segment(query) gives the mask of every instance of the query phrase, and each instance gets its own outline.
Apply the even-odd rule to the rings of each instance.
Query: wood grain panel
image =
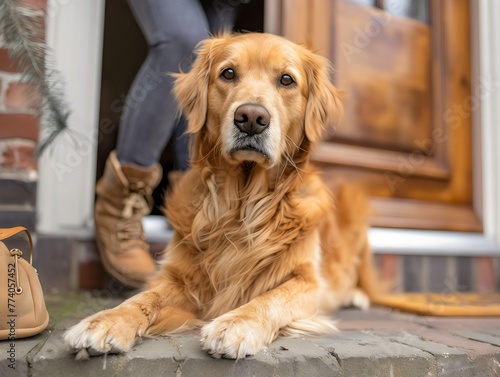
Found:
[[[333,188],[341,181],[350,181],[365,188],[372,198],[376,210],[374,225],[406,228],[481,231],[481,222],[472,207],[472,127],[471,114],[475,99],[471,97],[469,0],[429,0],[430,10],[429,25],[407,18],[392,16],[382,10],[350,3],[346,0],[283,0],[283,34],[297,42],[307,42],[310,47],[332,60],[336,69],[334,80],[339,87],[345,90],[345,117],[334,133],[321,144],[314,156],[326,182]]]
[[[335,78],[338,87],[346,93],[344,102],[345,112],[344,120],[339,124],[335,137],[336,142],[344,139],[351,142],[396,150],[410,151],[416,148],[417,141],[428,137],[432,131],[431,114],[431,39],[429,26],[414,20],[398,17],[379,9],[356,4],[341,0],[335,12],[335,49],[332,57],[337,73]]]
[[[310,6],[305,0],[283,0],[281,6],[283,19],[282,26],[282,32],[288,39],[296,43],[305,43],[310,31]]]
[[[407,175],[437,179],[442,180],[446,180],[450,178],[450,172],[448,168],[439,164],[435,159],[417,152],[409,154],[387,150],[380,150],[367,147],[325,142],[320,145],[314,156],[315,161],[322,163],[356,167],[380,171],[386,173],[399,174],[403,179]]]
[[[482,225],[472,209],[470,205],[460,205],[402,199],[385,198],[373,198],[372,203],[374,210],[374,216],[371,226],[398,228],[433,229],[460,231],[467,231],[478,232],[482,231]]]

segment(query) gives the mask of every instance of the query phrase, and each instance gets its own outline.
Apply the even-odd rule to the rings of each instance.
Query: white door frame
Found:
[[[65,76],[67,87],[67,97],[72,110],[69,127],[85,137],[79,141],[79,149],[74,148],[67,137],[55,145],[53,154],[46,153],[39,162],[39,174],[37,209],[38,219],[37,232],[44,234],[57,234],[75,237],[93,237],[93,206],[97,142],[104,10],[104,0],[48,0],[47,32],[48,44],[53,49],[56,59],[56,67]],[[370,237],[375,253],[450,255],[500,255],[500,168],[496,165],[500,158],[500,126],[500,65],[500,25],[495,20],[500,14],[500,3],[496,0],[471,0],[471,11],[473,69],[472,76],[477,78],[474,83],[470,102],[474,125],[474,182],[475,192],[480,193],[474,199],[474,205],[483,216],[484,234],[375,228],[370,230]],[[268,31],[278,31],[280,27],[272,22],[280,5],[280,0],[267,0],[265,24]],[[163,226],[156,223],[149,235],[158,240],[166,240],[162,233]]]
[[[65,81],[64,99],[69,104],[70,110],[68,125],[71,131],[60,136],[38,162],[39,176],[37,191],[37,232],[41,234],[93,237],[92,226],[96,162],[100,96],[100,87],[104,17],[104,0],[51,0],[47,2],[46,33],[47,43],[53,54],[55,67],[61,74]]]
[[[481,158],[483,190],[483,209],[484,231],[486,237],[493,239],[500,245],[500,152],[499,148],[500,140],[500,27],[498,20],[500,13],[500,3],[496,0],[476,0],[472,2],[478,8],[474,8],[477,14],[473,14],[477,36],[476,43],[477,49],[476,54],[479,60],[476,65],[478,70],[476,74],[479,78],[480,83],[476,87],[472,95],[481,100],[479,109],[476,113],[476,124],[481,131],[482,153],[477,158]]]

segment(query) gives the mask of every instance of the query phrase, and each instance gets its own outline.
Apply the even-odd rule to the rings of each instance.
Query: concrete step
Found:
[[[333,377],[337,376],[402,377],[423,376],[484,377],[500,375],[500,318],[462,318],[448,319],[401,314],[382,308],[374,308],[365,312],[354,309],[346,309],[337,313],[339,332],[326,337],[296,339],[280,338],[258,354],[239,361],[213,359],[201,349],[197,331],[186,334],[145,339],[126,354],[97,356],[84,361],[75,361],[74,356],[67,351],[62,339],[62,333],[80,319],[101,309],[115,306],[123,299],[104,291],[97,291],[92,294],[47,295],[46,299],[51,317],[49,328],[41,334],[32,338],[0,342],[0,377],[19,376],[92,376],[176,376],[204,377],[213,376],[234,376]]]

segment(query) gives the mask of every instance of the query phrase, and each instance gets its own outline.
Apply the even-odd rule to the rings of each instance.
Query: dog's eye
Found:
[[[224,69],[221,75],[227,80],[233,80],[235,77],[235,73],[233,69],[231,68],[227,68],[225,69]]]
[[[289,75],[287,74],[285,74],[281,76],[280,80],[280,84],[284,86],[288,86],[294,83],[294,82],[293,78]]]

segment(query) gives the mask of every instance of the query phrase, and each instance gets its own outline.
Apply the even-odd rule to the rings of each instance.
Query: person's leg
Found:
[[[198,42],[209,36],[209,24],[199,0],[127,0],[138,22],[150,47],[148,56],[137,75],[129,92],[121,122],[117,146],[117,157],[120,162],[147,167],[157,162],[165,146],[170,139],[179,120],[177,105],[172,93],[173,78],[168,74],[189,69],[194,58],[193,50]],[[181,151],[181,155],[187,155]]]
[[[143,31],[150,48],[148,56],[137,75],[129,92],[122,117],[116,151],[109,156],[103,176],[97,184],[97,197],[95,209],[96,236],[103,265],[109,273],[124,284],[134,287],[141,286],[157,270],[145,241],[141,221],[142,217],[148,214],[151,206],[151,193],[161,177],[161,168],[157,162],[165,146],[171,137],[179,119],[176,102],[171,92],[173,81],[169,73],[178,71],[180,66],[187,71],[193,59],[192,50],[198,42],[208,36],[208,24],[203,10],[198,0],[129,0],[130,5]],[[176,148],[178,168],[187,169],[187,144],[186,137],[181,137],[182,125],[176,132]]]

